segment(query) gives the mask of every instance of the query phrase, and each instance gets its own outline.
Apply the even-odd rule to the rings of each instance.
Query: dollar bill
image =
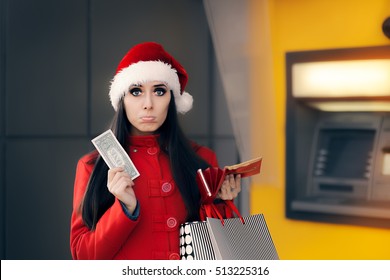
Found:
[[[96,148],[106,163],[110,168],[120,167],[124,167],[126,172],[129,174],[132,180],[136,179],[140,175],[130,158],[115,136],[111,130],[108,130],[91,140],[93,144]]]

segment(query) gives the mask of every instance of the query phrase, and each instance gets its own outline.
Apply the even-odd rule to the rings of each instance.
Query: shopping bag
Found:
[[[251,215],[243,218],[244,222],[243,224],[241,218],[234,218],[224,219],[224,224],[221,223],[219,219],[213,218],[207,218],[207,225],[216,259],[227,260],[274,260],[279,259],[277,252],[263,215],[261,213],[256,215]]]
[[[180,255],[182,260],[275,260],[279,259],[278,254],[265,220],[263,214],[257,214],[243,217],[223,219],[223,224],[219,218],[209,218],[205,221],[199,222],[188,222],[180,226]]]
[[[207,221],[202,221],[198,222],[188,222],[180,225],[180,256],[182,260],[214,260],[216,259],[213,247],[207,225]]]
[[[279,259],[277,252],[263,215],[261,214],[242,217],[242,216],[232,201],[223,201],[224,205],[225,213],[220,213],[217,206],[214,204],[219,190],[220,189],[227,174],[240,174],[242,178],[251,176],[260,172],[262,158],[260,157],[236,165],[225,167],[224,169],[216,168],[208,168],[204,170],[198,169],[196,179],[200,190],[201,202],[200,217],[201,221],[185,223],[180,226],[180,251],[181,259],[210,260],[218,259],[243,260],[252,260],[256,259],[267,260]],[[237,217],[233,217],[234,212]]]

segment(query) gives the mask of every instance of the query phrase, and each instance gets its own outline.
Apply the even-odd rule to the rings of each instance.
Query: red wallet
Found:
[[[203,204],[212,203],[216,198],[217,194],[221,187],[226,176],[230,174],[236,175],[240,174],[242,178],[251,176],[260,173],[262,158],[260,157],[254,159],[237,164],[236,165],[226,166],[222,169],[218,167],[210,167],[204,170],[200,169],[197,171],[197,175],[196,179],[200,190],[201,197],[201,201]]]

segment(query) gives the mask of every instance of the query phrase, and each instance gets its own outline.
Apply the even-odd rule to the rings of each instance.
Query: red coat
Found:
[[[71,233],[70,238],[72,257],[78,259],[179,259],[179,225],[185,222],[187,212],[181,195],[173,179],[167,155],[160,150],[155,136],[137,136],[131,138],[131,145],[128,151],[131,158],[141,175],[134,180],[134,188],[140,208],[140,214],[136,221],[131,220],[124,212],[120,203],[116,198],[114,203],[103,215],[98,222],[95,231],[89,230],[84,224],[79,210],[93,166],[87,162],[93,158],[91,154],[82,157],[78,162],[75,180],[74,191],[73,211],[71,221]],[[215,153],[206,147],[200,147],[196,152],[212,166],[218,166]]]

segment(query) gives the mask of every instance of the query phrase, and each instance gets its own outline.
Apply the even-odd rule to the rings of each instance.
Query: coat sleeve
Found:
[[[135,221],[128,218],[123,210],[119,200],[116,199],[114,203],[103,215],[98,222],[95,230],[90,230],[84,223],[82,219],[80,208],[86,189],[90,175],[94,166],[88,163],[88,158],[84,157],[78,161],[77,166],[74,187],[73,206],[73,210],[71,218],[70,243],[71,251],[73,259],[113,259],[116,254],[136,226],[138,222],[141,218],[141,214]]]

